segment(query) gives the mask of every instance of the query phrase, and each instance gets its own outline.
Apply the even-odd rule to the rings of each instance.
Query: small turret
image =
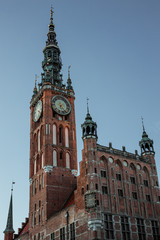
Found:
[[[143,121],[143,117],[142,120],[142,122],[143,132],[141,141],[139,141],[139,145],[141,149],[141,155],[150,154],[154,154],[153,140],[151,140],[148,136],[148,135],[145,130]]]
[[[83,124],[81,125],[82,129],[82,139],[88,138],[93,137],[91,138],[96,138],[96,140],[98,139],[97,132],[97,126],[96,122],[93,121],[91,116],[89,112],[88,100],[89,100],[87,97],[87,112],[85,120]]]

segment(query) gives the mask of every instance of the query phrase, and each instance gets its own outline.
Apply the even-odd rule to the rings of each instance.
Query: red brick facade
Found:
[[[39,240],[43,239],[48,240],[86,240],[115,239],[119,240],[124,239],[148,239],[146,240],[160,239],[160,193],[157,173],[154,156],[154,151],[150,151],[148,144],[149,151],[145,153],[145,145],[143,154],[139,155],[126,152],[125,147],[121,150],[114,149],[110,143],[108,148],[97,143],[97,124],[93,122],[88,110],[84,124],[82,126],[84,148],[82,152],[82,160],[80,163],[80,174],[76,177],[77,168],[76,130],[74,102],[74,92],[72,88],[64,88],[64,85],[57,86],[52,79],[44,81],[39,91],[36,91],[31,101],[30,156],[30,189],[29,220],[23,225],[23,229],[13,239],[30,240]],[[71,111],[68,115],[56,113],[53,109],[52,104],[52,100],[54,96],[61,96],[68,100],[71,106]],[[34,121],[33,117],[36,105],[38,101],[42,101],[42,112],[38,120]],[[48,35],[49,42],[53,39],[50,36],[54,29],[51,17],[50,31]],[[48,45],[53,51],[58,47],[54,45]],[[51,71],[45,70],[47,79]],[[46,66],[50,66],[50,59],[43,61],[48,61]],[[150,140],[146,134],[144,142]],[[68,87],[71,83],[69,77],[68,82]],[[6,235],[5,240],[9,240]]]

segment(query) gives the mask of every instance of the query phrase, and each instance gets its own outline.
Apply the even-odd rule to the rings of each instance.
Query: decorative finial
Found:
[[[145,131],[144,125],[144,121],[142,120],[144,120],[142,116],[141,118],[142,122],[143,131]]]
[[[35,76],[35,88],[36,86],[37,88],[36,83],[39,77],[36,73]]]
[[[70,71],[71,65],[69,65],[68,68],[68,79],[70,79]]]
[[[54,13],[52,5],[51,6],[51,11],[50,9],[51,14],[50,21],[51,21],[50,24],[53,24],[53,13]]]
[[[88,105],[89,98],[87,96],[87,114],[89,114],[89,103]]]
[[[12,186],[11,191],[13,191],[13,186],[15,183],[16,182],[12,182]]]

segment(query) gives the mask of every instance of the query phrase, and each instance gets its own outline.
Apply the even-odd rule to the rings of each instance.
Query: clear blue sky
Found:
[[[0,126],[1,165],[0,172],[0,188],[1,192],[0,205],[0,239],[3,239],[3,230],[5,229],[8,211],[11,183],[13,179],[16,183],[14,189],[14,228],[16,232],[28,214],[29,200],[29,146],[30,114],[29,105],[33,91],[35,74],[41,75],[41,64],[43,57],[42,51],[45,45],[50,15],[50,7],[52,3],[55,10],[54,18],[55,28],[63,62],[63,78],[65,83],[67,76],[67,67],[71,65],[71,76],[76,96],[76,121],[77,127],[78,161],[81,161],[81,150],[83,146],[81,138],[81,124],[84,120],[86,112],[86,98],[89,97],[90,112],[98,127],[98,143],[108,146],[111,141],[114,147],[120,149],[125,145],[127,151],[132,152],[136,149],[140,152],[138,144],[142,134],[141,117],[143,115],[146,130],[150,138],[154,140],[157,167],[160,177],[160,112],[159,108],[160,98],[160,30],[159,26],[160,20],[160,0],[136,0],[132,1],[126,0],[59,0],[55,1],[45,0],[24,1],[20,0],[1,0],[0,15],[0,74],[1,82],[0,107],[1,111]]]

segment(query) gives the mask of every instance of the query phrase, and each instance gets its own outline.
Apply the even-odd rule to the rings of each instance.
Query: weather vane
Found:
[[[53,6],[51,4],[51,11],[50,9],[51,14],[51,18],[50,18],[52,25],[53,23],[53,15],[54,11],[53,10]]]
[[[87,96],[87,115],[89,112],[89,106],[88,101],[89,103],[89,98]]]
[[[142,122],[143,131],[145,131],[144,125],[144,121],[142,120],[144,120],[142,116],[141,118]]]
[[[12,186],[11,191],[13,191],[13,186],[15,183],[16,182],[12,182]]]
[[[70,79],[70,71],[71,65],[69,65],[68,68],[68,79]]]

